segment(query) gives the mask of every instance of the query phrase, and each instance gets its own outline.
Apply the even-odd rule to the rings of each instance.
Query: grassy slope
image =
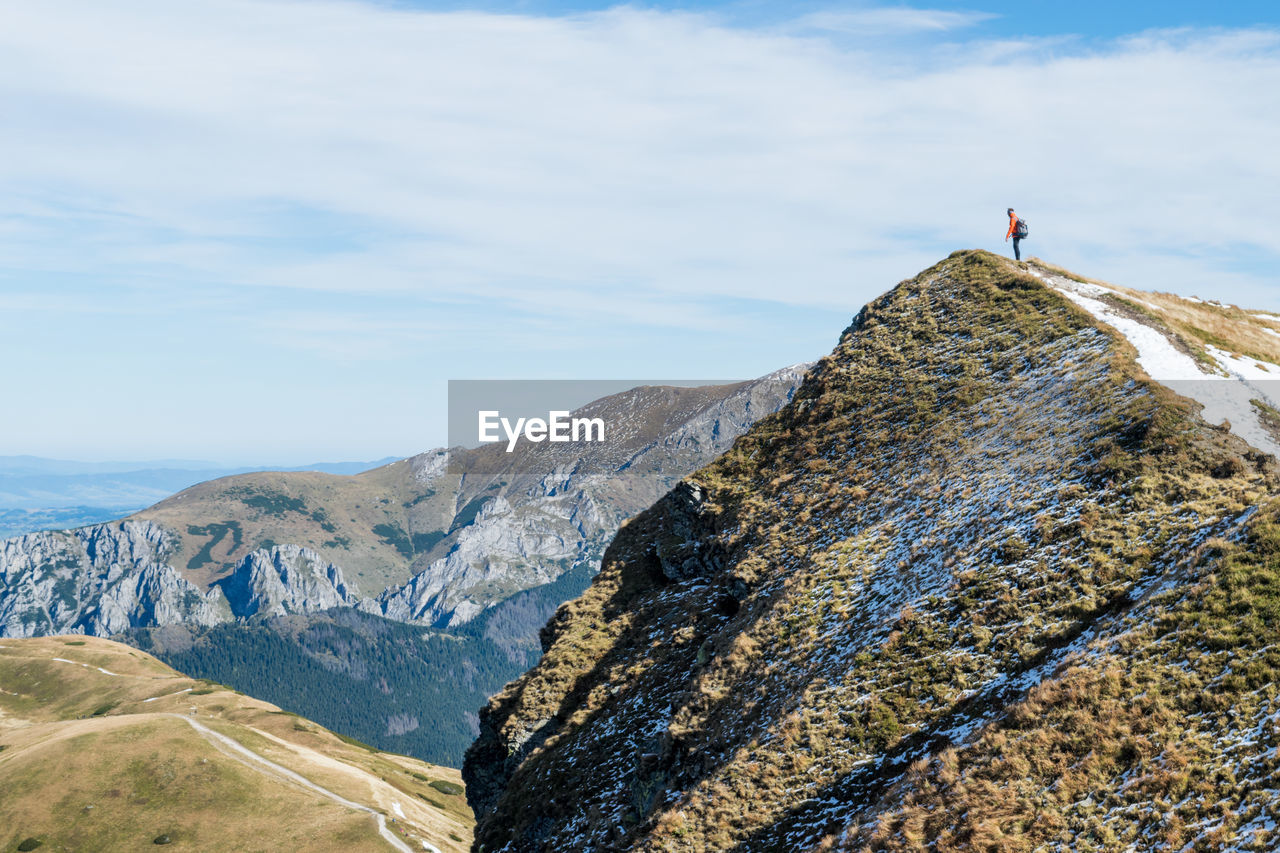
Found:
[[[536,634],[558,604],[580,593],[591,577],[585,570],[575,570],[547,585],[515,595],[460,628],[449,631],[429,631],[347,609],[269,619],[260,623],[223,625],[208,629],[169,626],[161,629],[137,629],[121,639],[192,675],[212,679],[306,716],[330,728],[381,748],[456,768],[474,737],[475,712],[495,693],[534,664],[540,653]]]
[[[1017,849],[1098,826],[1088,820],[1098,807],[1048,793],[1052,773],[1074,763],[1035,765],[1035,740],[1019,760],[1002,761],[1003,746],[972,746],[969,798],[924,797],[910,815],[898,811],[917,785],[907,778],[972,735],[1016,719],[1027,686],[1045,682],[1040,700],[1064,717],[1087,708],[1060,737],[1086,764],[1112,707],[1057,683],[1055,675],[1080,667],[1088,684],[1110,684],[1105,674],[1154,651],[1162,622],[1135,607],[1167,585],[1205,591],[1179,618],[1208,632],[1211,657],[1175,641],[1167,667],[1205,666],[1186,687],[1216,694],[1199,728],[1228,736],[1227,709],[1263,707],[1250,692],[1277,676],[1267,641],[1230,629],[1235,582],[1259,599],[1236,604],[1235,615],[1261,625],[1278,567],[1264,561],[1241,571],[1254,580],[1229,581],[1221,562],[1249,554],[1259,528],[1238,525],[1240,513],[1280,492],[1274,461],[1197,419],[1189,403],[1145,379],[1127,342],[1002,259],[983,253],[960,253],[869,305],[833,353],[813,370],[793,405],[760,423],[726,455],[690,478],[710,494],[694,523],[668,499],[620,532],[592,589],[553,619],[543,662],[493,702],[464,771],[483,814],[477,832],[484,849],[534,850],[626,844],[642,850],[791,850],[834,845],[916,847],[947,832],[982,849]],[[1260,798],[1263,784],[1228,759],[1229,785],[1212,772],[1200,777],[1210,796],[1177,800],[1183,827]],[[1151,760],[1180,737],[1176,703],[1150,718],[1149,742],[1113,753],[1127,771],[1141,755]],[[1171,821],[1156,808],[1110,816],[1131,835]],[[1151,707],[1152,670],[1141,670],[1122,697],[1135,708]],[[1248,678],[1234,678],[1227,665],[1232,650],[1257,663]],[[662,565],[702,565],[691,580],[670,582]],[[1095,642],[1119,649],[1109,664],[1083,654]],[[984,815],[965,811],[982,798],[1001,836],[994,843]],[[1058,730],[1048,722],[1031,728],[1043,738]]]
[[[1071,661],[965,749],[948,749],[913,767],[853,832],[828,838],[827,848],[898,850],[1112,850],[1129,848],[1275,850],[1280,838],[1275,830],[1275,780],[1280,774],[1280,703],[1275,695],[1280,656],[1273,629],[1280,621],[1280,502],[1272,501],[1252,520],[1242,541],[1210,541],[1181,586],[1167,590],[1126,614],[1109,638]]]
[[[189,679],[142,652],[97,638],[52,637],[0,641],[0,828],[0,847],[10,850],[29,836],[44,842],[42,849],[134,850],[168,834],[177,850],[387,850],[372,818],[242,762],[218,748],[183,719],[192,719],[339,795],[393,816],[396,802],[407,815],[398,828],[445,851],[467,850],[471,820],[456,772],[348,742],[309,721],[214,684]]]
[[[440,529],[454,516],[453,495],[443,488],[438,494],[415,483],[408,461],[400,461],[359,475],[343,476],[309,472],[272,472],[247,474],[201,483],[131,517],[156,521],[179,535],[179,551],[172,559],[176,566],[190,570],[185,576],[202,586],[226,574],[230,566],[253,550],[275,544],[297,544],[312,548],[328,560],[342,566],[347,579],[365,594],[375,595],[390,584],[408,579],[412,545],[408,532]]]

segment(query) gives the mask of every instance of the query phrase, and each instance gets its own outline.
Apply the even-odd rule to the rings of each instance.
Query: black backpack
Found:
[[[1026,221],[1020,218],[1019,218],[1016,223],[1014,231],[1014,236],[1020,238],[1027,238],[1029,231]]]

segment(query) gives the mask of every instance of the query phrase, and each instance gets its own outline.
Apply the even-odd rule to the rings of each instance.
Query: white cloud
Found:
[[[1270,254],[1280,252],[1280,233],[1270,207],[1280,129],[1280,53],[1275,32],[1152,34],[1108,47],[1058,51],[1033,43],[950,45],[913,63],[808,37],[727,28],[701,16],[624,9],[567,18],[414,12],[353,3],[226,0],[189,4],[134,0],[110,4],[49,0],[10,6],[0,48],[5,133],[0,141],[0,180],[6,190],[111,217],[109,245],[80,238],[71,267],[133,263],[240,284],[363,291],[501,292],[520,281],[595,287],[630,299],[637,291],[718,293],[813,304],[841,302],[853,277],[875,290],[913,271],[904,261],[1000,236],[1002,209],[1012,203],[1039,222],[1035,246],[1094,244],[1112,251],[1219,250],[1244,242]],[[844,24],[902,30],[949,29],[979,21],[978,14],[892,8],[839,13]],[[315,233],[314,253],[274,251],[275,225],[259,208],[271,204],[338,218]],[[11,255],[35,263],[46,247],[27,224]],[[324,246],[347,222],[368,244],[329,255]],[[63,239],[57,219],[45,222],[47,240]]]
[[[970,11],[953,11],[899,7],[886,7],[816,12],[800,16],[787,28],[796,31],[824,31],[864,37],[871,36],[925,32],[938,33],[970,27],[999,16],[989,13]]]

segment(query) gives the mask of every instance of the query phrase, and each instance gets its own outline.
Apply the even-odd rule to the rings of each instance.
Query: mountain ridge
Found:
[[[1201,844],[1214,833],[1263,848],[1275,833],[1266,826],[1266,738],[1250,747],[1245,734],[1270,712],[1255,690],[1278,672],[1275,650],[1220,617],[1229,586],[1247,594],[1235,604],[1248,625],[1274,612],[1280,565],[1270,556],[1280,479],[1275,459],[1199,416],[1197,404],[1143,374],[1140,347],[1055,287],[1048,266],[1023,267],[984,252],[959,252],[867,305],[782,411],[758,422],[720,459],[697,472],[618,532],[590,589],[558,611],[543,633],[543,660],[489,704],[463,770],[477,818],[476,851],[588,850],[1083,849],[1154,848],[1158,838]],[[1127,703],[1145,713],[1110,727],[1104,714]],[[1231,651],[1249,656],[1250,675],[1231,678]],[[1079,766],[1072,784],[1055,788],[1048,772]],[[1240,757],[1204,745],[1214,735],[1234,740]],[[1039,724],[1034,707],[1083,737]],[[1125,677],[1118,649],[1144,664]],[[1207,714],[1201,726],[1178,727],[1183,713]],[[1178,798],[1187,785],[1208,794],[1195,802]],[[1005,757],[1000,746],[1019,737],[1026,744]]]
[[[351,477],[312,472],[253,472],[200,483],[124,520],[70,531],[46,531],[0,542],[0,635],[24,636],[77,630],[107,636],[129,629],[187,622],[198,627],[261,615],[310,612],[340,605],[423,625],[458,625],[520,590],[548,583],[572,568],[597,564],[604,542],[621,520],[652,502],[682,474],[713,457],[760,412],[780,406],[803,373],[803,366],[779,371],[757,380],[725,386],[637,388],[587,405],[580,411],[612,414],[623,435],[605,447],[585,451],[538,445],[507,455],[494,445],[471,451],[430,451]],[[123,556],[113,560],[96,559],[87,542],[114,541]]]

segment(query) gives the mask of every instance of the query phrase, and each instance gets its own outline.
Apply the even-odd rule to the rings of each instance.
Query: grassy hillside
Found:
[[[387,832],[418,851],[424,841],[443,851],[468,850],[471,822],[457,772],[348,741],[309,721],[211,682],[189,679],[148,655],[108,640],[78,637],[0,640],[0,849],[133,851],[157,843],[176,850],[396,850],[379,829],[379,814]]]
[[[1147,377],[1127,339],[1018,266],[987,253],[964,251],[903,283],[865,308],[785,409],[759,423],[726,454],[622,529],[590,590],[559,610],[545,632],[543,661],[490,704],[463,770],[478,817],[478,850],[624,849],[646,851],[893,849],[1008,850],[1274,849],[1275,684],[1280,678],[1270,632],[1280,575],[1273,542],[1280,482],[1275,459],[1196,415],[1200,407]]]
[[[177,533],[179,545],[173,561],[193,583],[205,587],[228,572],[231,566],[253,550],[278,544],[296,544],[309,547],[340,566],[364,594],[375,595],[390,584],[408,579],[410,564],[416,553],[414,535],[420,549],[430,533],[448,525],[454,516],[453,494],[440,495],[415,483],[409,461],[401,461],[358,475],[346,476],[309,472],[272,472],[244,474],[201,483],[130,517],[155,521]],[[420,530],[408,521],[410,513],[431,530]]]

